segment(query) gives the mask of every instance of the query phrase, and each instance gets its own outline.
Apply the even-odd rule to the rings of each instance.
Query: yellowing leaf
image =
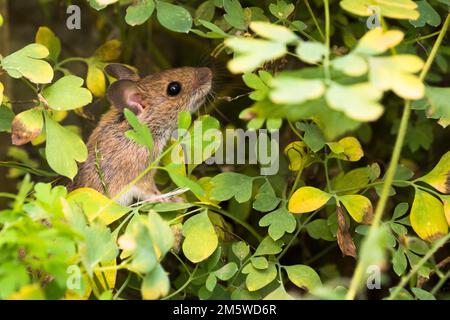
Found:
[[[44,300],[45,296],[42,290],[42,289],[38,283],[36,283],[32,284],[26,285],[20,288],[20,290],[12,294],[7,297],[7,300]]]
[[[268,268],[263,270],[259,270],[253,267],[253,266],[250,262],[243,268],[242,273],[247,274],[246,281],[246,286],[249,291],[255,291],[260,289],[266,286],[270,283],[275,279],[277,274],[277,270],[275,264],[270,260]]]
[[[354,52],[357,53],[369,55],[374,55],[382,53],[398,45],[402,41],[404,36],[403,32],[396,30],[389,30],[385,31],[380,28],[376,28],[367,32],[360,40]]]
[[[416,9],[417,5],[414,1],[410,0],[344,0],[339,3],[343,9],[356,15],[365,16],[369,16],[374,14],[374,8],[376,8],[380,11],[379,13],[383,16],[390,18],[399,19],[407,19],[414,20],[419,17],[419,13]]]
[[[290,199],[288,205],[288,210],[293,213],[304,213],[313,211],[320,208],[326,204],[331,197],[331,194],[325,192],[319,189],[312,187],[302,187],[296,190]]]
[[[36,34],[35,41],[36,43],[44,45],[48,49],[49,53],[49,59],[55,62],[58,60],[59,55],[61,51],[61,44],[59,38],[54,34],[52,30],[47,27],[44,26],[39,28]]]
[[[12,134],[11,136],[13,145],[22,145],[29,142],[33,140],[40,135],[43,127],[43,120],[42,111],[36,108],[33,108],[20,113],[15,116],[12,122]]]
[[[290,266],[283,266],[288,275],[289,280],[293,283],[298,287],[303,289],[307,289],[309,291],[316,289],[322,285],[320,278],[316,271],[312,268],[306,265],[294,265]]]
[[[361,146],[359,142],[356,138],[352,137],[345,137],[337,142],[333,142],[327,143],[332,152],[331,157],[342,159],[348,161],[357,161],[361,159],[364,154]]]
[[[287,43],[298,40],[298,37],[291,30],[283,26],[272,24],[267,22],[259,21],[251,22],[250,27],[256,34],[260,36],[277,42]]]
[[[425,182],[441,192],[445,194],[450,194],[450,151],[443,155],[437,165],[426,175],[420,178],[419,180]]]
[[[94,54],[95,57],[99,60],[104,62],[108,62],[116,60],[120,57],[121,51],[121,43],[118,39],[114,39],[106,42],[98,48],[96,50]]]
[[[49,51],[44,45],[33,43],[7,56],[1,60],[1,65],[4,70],[6,70],[9,75],[14,78],[20,78],[24,76],[32,82],[39,84],[50,83],[53,78],[53,70],[49,63],[41,59],[45,58],[49,55]]]
[[[88,218],[91,223],[94,219],[98,219],[106,225],[108,225],[124,216],[129,210],[129,209],[118,204],[97,191],[90,188],[80,188],[71,192],[67,197],[68,202],[72,205],[76,205],[83,209],[84,213]]]
[[[443,204],[438,199],[426,192],[416,188],[414,200],[412,205],[410,217],[411,225],[420,238],[431,242],[447,234],[448,232],[448,224],[445,216]]]
[[[298,171],[304,168],[306,164],[308,157],[306,149],[306,144],[302,141],[296,141],[291,143],[285,148],[284,152],[287,156],[289,159],[289,170],[294,171]]]
[[[444,211],[447,222],[450,227],[450,196],[441,196],[442,202],[443,200],[444,207]]]
[[[355,221],[359,223],[370,224],[373,218],[373,208],[370,200],[364,196],[360,195],[346,195],[338,197],[339,199],[345,207],[350,215]]]
[[[205,212],[195,215],[188,219],[183,225],[183,234],[185,237],[182,248],[184,254],[192,263],[197,263],[206,259],[214,252],[218,244],[218,238],[213,225],[209,219],[207,212],[206,210]]]
[[[168,277],[165,271],[159,263],[152,271],[145,276],[142,285],[141,290],[143,298],[147,300],[155,300],[168,294],[170,287],[170,282]]]
[[[381,104],[377,103],[382,96],[382,91],[369,83],[361,83],[347,86],[343,86],[336,83],[332,83],[325,96],[328,104],[331,108],[344,112],[348,117],[360,121],[375,121],[381,116],[384,110]]]
[[[382,90],[392,90],[399,96],[406,99],[416,100],[422,98],[425,92],[425,87],[422,81],[416,76],[412,74],[421,70],[423,66],[423,61],[418,57],[414,55],[404,54],[388,57],[373,57],[369,59],[370,71],[369,78],[371,83]]]
[[[297,103],[301,103],[307,100],[312,100],[318,98],[323,95],[325,88],[323,81],[315,79],[302,79],[284,76],[279,77],[275,78],[271,81],[272,90],[270,93],[270,97],[273,102],[278,103],[289,103],[293,104]]]
[[[225,40],[225,45],[233,49],[236,54],[234,58],[228,62],[228,66],[229,70],[234,73],[242,73],[249,72],[260,66],[264,62],[282,57],[287,51],[285,43],[256,39],[240,38],[234,37],[236,38],[230,38]]]
[[[104,96],[106,88],[106,81],[104,72],[95,64],[95,61],[88,63],[88,68],[86,80],[86,84],[87,88],[91,91],[93,95],[99,97]]]

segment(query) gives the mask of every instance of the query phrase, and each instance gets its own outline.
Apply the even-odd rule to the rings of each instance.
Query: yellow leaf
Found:
[[[19,291],[12,294],[8,296],[7,300],[44,300],[45,298],[44,294],[39,284],[36,283],[23,286]]]
[[[107,269],[109,270],[101,271],[97,270],[93,272],[95,273],[97,278],[105,290],[110,289],[115,287],[115,286],[117,271],[116,269]],[[118,264],[117,263],[115,259],[114,260],[106,262],[107,263],[101,263],[101,267],[114,267]],[[105,284],[105,280],[106,278],[106,282]]]
[[[373,218],[373,208],[370,200],[364,196],[356,194],[358,195],[346,195],[339,197],[339,199],[347,210],[350,215],[355,221],[359,223],[370,224]]]
[[[385,90],[391,90],[402,98],[415,100],[420,99],[425,95],[425,87],[422,81],[416,76],[412,74],[421,70],[423,66],[423,61],[417,56],[406,54],[402,54],[390,57],[374,57],[369,59],[370,71],[369,78],[371,83],[380,89]]]
[[[437,165],[426,175],[420,178],[419,180],[424,182],[430,185],[442,193],[446,194],[450,193],[450,151],[443,155]]]
[[[291,143],[285,148],[284,152],[287,156],[288,157],[290,162],[289,166],[289,170],[294,171],[298,171],[304,168],[305,166],[306,159],[307,155],[306,149],[306,145],[304,142],[300,141],[296,141]]]
[[[359,142],[356,138],[352,137],[345,137],[337,142],[333,142],[327,143],[332,152],[331,157],[337,158],[349,161],[358,161],[363,157],[364,153],[361,146]]]
[[[443,201],[444,207],[444,211],[447,222],[450,227],[450,196],[441,196],[441,200]]]
[[[319,189],[312,187],[302,187],[296,190],[290,199],[288,205],[288,210],[293,213],[304,213],[313,211],[320,208],[326,204],[331,197],[331,194],[325,192]]]
[[[4,87],[2,83],[0,81],[0,104],[2,103],[3,99]]]
[[[426,192],[416,188],[416,192],[411,210],[410,219],[412,227],[419,237],[424,240],[432,242],[448,233],[448,226],[445,215],[443,203],[433,196]]]
[[[91,91],[93,95],[99,97],[104,96],[106,87],[105,75],[101,69],[97,67],[96,63],[90,61],[88,64],[88,70],[87,74],[86,81],[87,88]]]
[[[52,30],[47,27],[44,26],[39,28],[36,34],[35,38],[35,42],[43,45],[47,48],[49,52],[49,56],[47,57],[53,61],[57,61],[59,55],[61,51],[61,44],[59,38],[54,34]]]
[[[402,41],[404,36],[403,32],[396,30],[392,30],[384,31],[380,28],[376,28],[367,32],[360,40],[354,53],[367,54],[371,55],[383,53],[389,49],[395,47]]]
[[[67,198],[68,202],[72,205],[82,205],[83,211],[91,222],[97,218],[102,222],[107,225],[119,219],[129,211],[129,209],[114,202],[102,194],[95,190],[90,188],[79,188],[70,193]]]

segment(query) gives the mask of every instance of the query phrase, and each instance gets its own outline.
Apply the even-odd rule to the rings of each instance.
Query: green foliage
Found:
[[[448,79],[450,48],[443,40],[449,28],[448,1],[372,0],[301,1],[279,0],[257,1],[221,0],[189,1],[141,0],[87,0],[85,8],[94,20],[91,41],[103,40],[92,53],[70,45],[71,37],[45,26],[33,27],[34,41],[13,52],[1,52],[0,66],[7,79],[0,84],[0,128],[15,145],[31,144],[26,147],[10,147],[6,158],[0,161],[11,181],[22,180],[16,193],[0,192],[7,205],[0,212],[0,299],[122,299],[138,292],[143,299],[295,299],[299,298],[352,299],[365,289],[363,285],[373,266],[381,268],[383,289],[376,298],[425,300],[449,298],[441,288],[450,275],[443,272],[448,251],[450,217],[448,129],[450,114]],[[104,194],[85,187],[70,192],[48,180],[58,175],[73,179],[89,154],[81,136],[88,134],[90,112],[100,114],[108,84],[115,81],[103,71],[108,62],[124,62],[130,67],[147,64],[154,71],[198,61],[195,48],[224,63],[233,75],[229,83],[220,83],[213,106],[223,121],[208,115],[197,116],[181,111],[176,119],[180,135],[170,140],[160,156],[150,157],[145,170],[132,184],[151,175],[164,193],[176,190],[178,202],[138,201],[127,208],[109,198],[106,184]],[[207,164],[206,148],[218,153],[225,137],[213,142],[203,131],[245,127],[251,130],[279,130],[284,154],[280,153],[280,168],[275,176],[259,176],[259,164]],[[154,154],[160,133],[152,131],[141,117],[125,108],[126,138]],[[343,254],[357,260],[356,267],[339,258]],[[375,17],[381,26],[370,30],[366,28]],[[43,6],[55,9],[59,1],[47,1]],[[14,92],[22,81],[26,94]],[[350,283],[343,277],[353,273]],[[69,55],[80,51],[81,57]]]

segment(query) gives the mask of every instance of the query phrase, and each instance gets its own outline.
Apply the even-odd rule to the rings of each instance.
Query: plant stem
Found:
[[[306,6],[310,14],[317,29],[321,37],[325,40],[325,37],[316,18],[314,13],[310,5],[308,0],[304,0]]]
[[[329,4],[329,0],[324,0],[325,14],[325,43],[327,50],[324,60],[324,69],[326,81],[327,82],[329,83],[331,78],[330,75],[329,64],[330,66],[330,19]]]
[[[433,288],[430,293],[434,295],[435,295],[444,284],[450,277],[450,270],[448,270],[446,274],[442,277],[440,279],[436,285]]]
[[[388,300],[394,300],[396,297],[411,278],[412,276],[416,274],[422,265],[428,261],[437,250],[447,242],[450,238],[450,234],[445,235],[447,236],[441,238],[437,241],[435,243],[432,248],[428,251],[426,255],[422,257],[422,259],[415,265],[414,266],[406,276],[402,277],[402,279],[398,286],[396,286],[394,290],[388,298]]]
[[[411,111],[411,100],[406,100],[393,152],[385,178],[381,194],[374,216],[372,225],[366,238],[369,238],[379,227],[380,223],[386,204],[389,195],[389,191],[391,187],[396,169],[400,156],[404,140]],[[440,33],[426,62],[420,74],[420,79],[423,81],[437,53],[439,47],[447,31],[450,19],[450,14],[448,14]],[[353,300],[355,297],[360,286],[363,276],[363,263],[360,259],[359,261],[346,296],[346,300]]]

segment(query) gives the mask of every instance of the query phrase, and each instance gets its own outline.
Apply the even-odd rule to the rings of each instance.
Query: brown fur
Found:
[[[123,110],[114,106],[101,117],[98,125],[90,136],[87,145],[89,154],[87,161],[80,165],[79,171],[73,182],[69,187],[70,190],[81,187],[90,187],[111,197],[115,197],[149,165],[149,159],[154,159],[160,154],[172,132],[177,127],[177,116],[179,112],[184,111],[194,112],[203,102],[211,86],[211,74],[209,69],[184,67],[153,74],[135,81],[136,87],[143,110],[137,114],[140,121],[148,125],[153,135],[154,145],[153,151],[150,158],[146,148],[125,137],[124,133],[131,128],[123,115]],[[144,198],[159,194],[153,180],[153,172],[151,172],[137,183],[131,194],[118,201],[124,204],[129,204],[133,197]],[[174,81],[180,82],[182,89],[177,96],[172,97],[167,94],[167,85]],[[96,167],[96,149],[99,159],[100,171]],[[106,185],[107,190],[105,190],[99,171],[103,174],[103,181]]]

